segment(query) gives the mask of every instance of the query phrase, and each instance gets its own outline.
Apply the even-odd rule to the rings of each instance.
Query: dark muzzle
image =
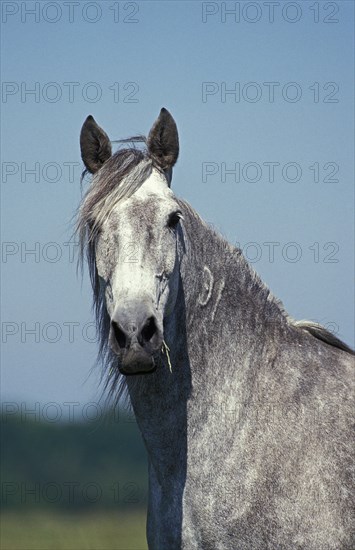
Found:
[[[154,356],[161,348],[163,340],[162,330],[158,327],[158,322],[151,308],[144,308],[141,303],[135,307],[132,303],[129,307],[117,308],[111,320],[110,337],[109,335],[111,349],[118,355],[121,361],[120,371],[124,374],[138,374],[152,372],[155,370]]]

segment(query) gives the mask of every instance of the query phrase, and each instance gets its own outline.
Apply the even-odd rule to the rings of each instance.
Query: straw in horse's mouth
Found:
[[[169,369],[172,374],[172,367],[169,352],[170,352],[170,348],[167,345],[165,341],[163,339],[162,348],[161,350],[163,354],[165,353],[167,358]]]

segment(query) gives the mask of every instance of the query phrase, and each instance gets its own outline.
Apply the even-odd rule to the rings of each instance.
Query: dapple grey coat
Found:
[[[90,116],[82,128],[81,145],[84,164],[95,176],[79,211],[79,231],[83,250],[87,249],[101,340],[101,357],[108,367],[108,385],[113,393],[127,388],[149,458],[149,494],[147,537],[150,550],[351,550],[355,549],[352,489],[354,460],[353,422],[353,354],[347,346],[316,323],[293,321],[244,259],[243,254],[211,229],[186,202],[177,199],[170,189],[171,172],[178,155],[177,129],[171,115],[163,109],[148,138],[145,152],[130,146],[112,155],[108,137]],[[134,234],[137,262],[129,268],[122,258]]]

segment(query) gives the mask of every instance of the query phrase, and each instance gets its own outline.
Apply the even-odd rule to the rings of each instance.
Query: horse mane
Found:
[[[308,332],[314,337],[326,343],[327,344],[351,354],[355,356],[355,351],[338,338],[332,333],[320,324],[311,321],[303,320],[298,321],[292,321],[293,325],[300,329]]]
[[[275,296],[244,256],[241,249],[231,244],[210,224],[201,218],[197,212],[185,200],[177,199],[184,211],[184,216],[188,212],[190,217],[202,224],[205,228],[211,230],[219,244],[219,250],[222,252],[233,252],[238,258],[238,264],[241,271],[243,271],[244,275],[249,277],[249,283],[259,290],[261,302],[267,302],[271,308],[270,313],[278,312],[289,326],[294,327],[298,330],[306,331],[315,338],[331,346],[351,354],[355,355],[354,350],[319,323],[314,322],[307,320],[295,320],[289,315],[284,306],[282,300]]]

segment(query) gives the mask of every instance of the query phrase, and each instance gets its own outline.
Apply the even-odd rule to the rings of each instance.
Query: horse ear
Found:
[[[149,133],[147,143],[149,153],[153,158],[162,170],[168,170],[173,167],[177,160],[179,152],[179,143],[177,127],[173,118],[167,109],[162,108],[158,118],[153,125]]]
[[[86,119],[82,127],[80,137],[81,157],[87,169],[90,173],[95,174],[101,167],[106,160],[111,156],[112,152],[110,140],[104,130],[99,126],[90,114]]]

